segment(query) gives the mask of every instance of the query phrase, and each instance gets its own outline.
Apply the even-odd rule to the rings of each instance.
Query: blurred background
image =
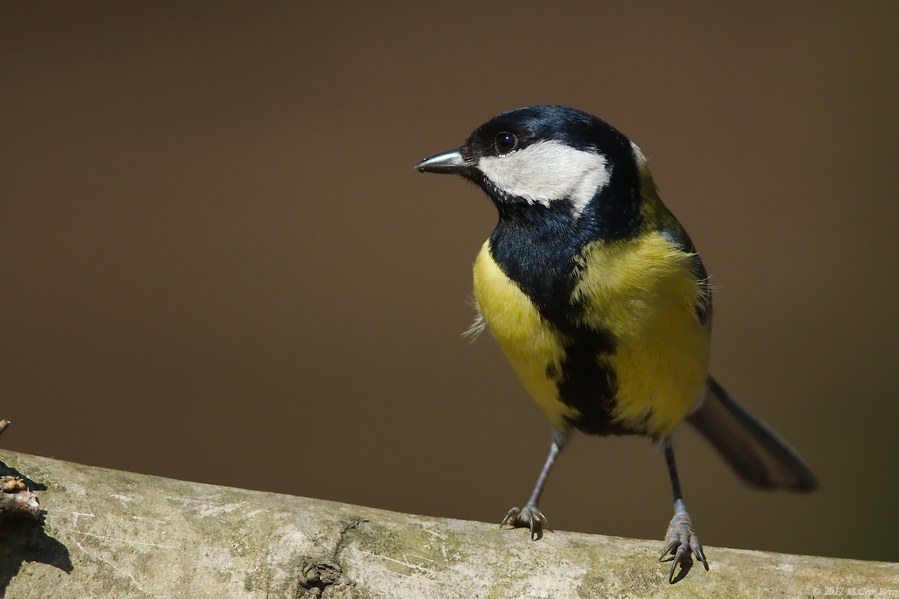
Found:
[[[689,231],[717,285],[713,362],[715,376],[796,446],[821,478],[821,490],[805,496],[754,491],[741,485],[705,443],[686,427],[678,436],[680,469],[687,503],[705,545],[898,561],[899,400],[895,159],[899,125],[899,5],[893,2],[765,2],[726,8],[719,4],[487,2],[339,3],[92,2],[7,5],[0,31],[0,416],[14,421],[0,443],[3,448],[118,469],[320,498],[429,515],[499,522],[509,508],[525,502],[549,448],[549,423],[524,392],[489,334],[469,344],[472,261],[496,221],[495,209],[477,189],[456,178],[418,175],[412,168],[421,158],[458,146],[475,127],[501,111],[541,102],[574,106],[606,119],[634,140],[648,156],[663,198]],[[661,543],[673,505],[664,463],[645,439],[577,437],[564,452],[541,503],[555,529],[657,539]]]

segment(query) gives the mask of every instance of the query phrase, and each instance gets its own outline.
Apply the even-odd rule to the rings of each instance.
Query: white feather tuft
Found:
[[[473,322],[466,331],[461,335],[468,340],[473,343],[488,327],[488,324],[482,315],[478,314]]]

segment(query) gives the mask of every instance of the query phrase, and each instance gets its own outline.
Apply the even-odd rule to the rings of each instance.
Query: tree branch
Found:
[[[79,465],[57,460],[1,451],[0,458],[38,497],[45,512],[44,522],[28,518],[0,520],[0,596],[21,599],[53,597],[57,599],[92,597],[287,598],[309,597],[346,598],[604,597],[695,596],[732,598],[770,596],[806,597],[829,594],[863,594],[899,597],[899,564],[789,555],[709,547],[710,573],[698,568],[674,586],[667,583],[667,565],[658,563],[659,542],[561,532],[548,534],[539,542],[530,541],[526,532],[500,529],[490,524],[417,516],[325,501],[195,483]]]

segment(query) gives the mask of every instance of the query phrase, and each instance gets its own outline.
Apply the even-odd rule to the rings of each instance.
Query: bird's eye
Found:
[[[507,132],[501,132],[496,135],[494,142],[497,151],[501,154],[507,153],[515,149],[518,144],[518,139],[514,134]]]

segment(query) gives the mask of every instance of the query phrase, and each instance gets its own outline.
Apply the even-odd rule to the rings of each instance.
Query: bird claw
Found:
[[[693,554],[703,565],[708,572],[709,568],[702,546],[695,533],[692,522],[686,510],[682,508],[676,509],[675,514],[670,523],[666,536],[666,547],[660,556],[659,561],[672,561],[669,577],[669,583],[674,583],[686,576],[693,564]],[[679,575],[675,578],[675,572],[679,563],[682,567]]]
[[[553,531],[544,515],[535,505],[528,505],[523,508],[512,508],[508,513],[500,525],[501,528],[507,524],[514,528],[529,528],[532,540],[539,540],[543,535],[544,528],[549,531]]]

